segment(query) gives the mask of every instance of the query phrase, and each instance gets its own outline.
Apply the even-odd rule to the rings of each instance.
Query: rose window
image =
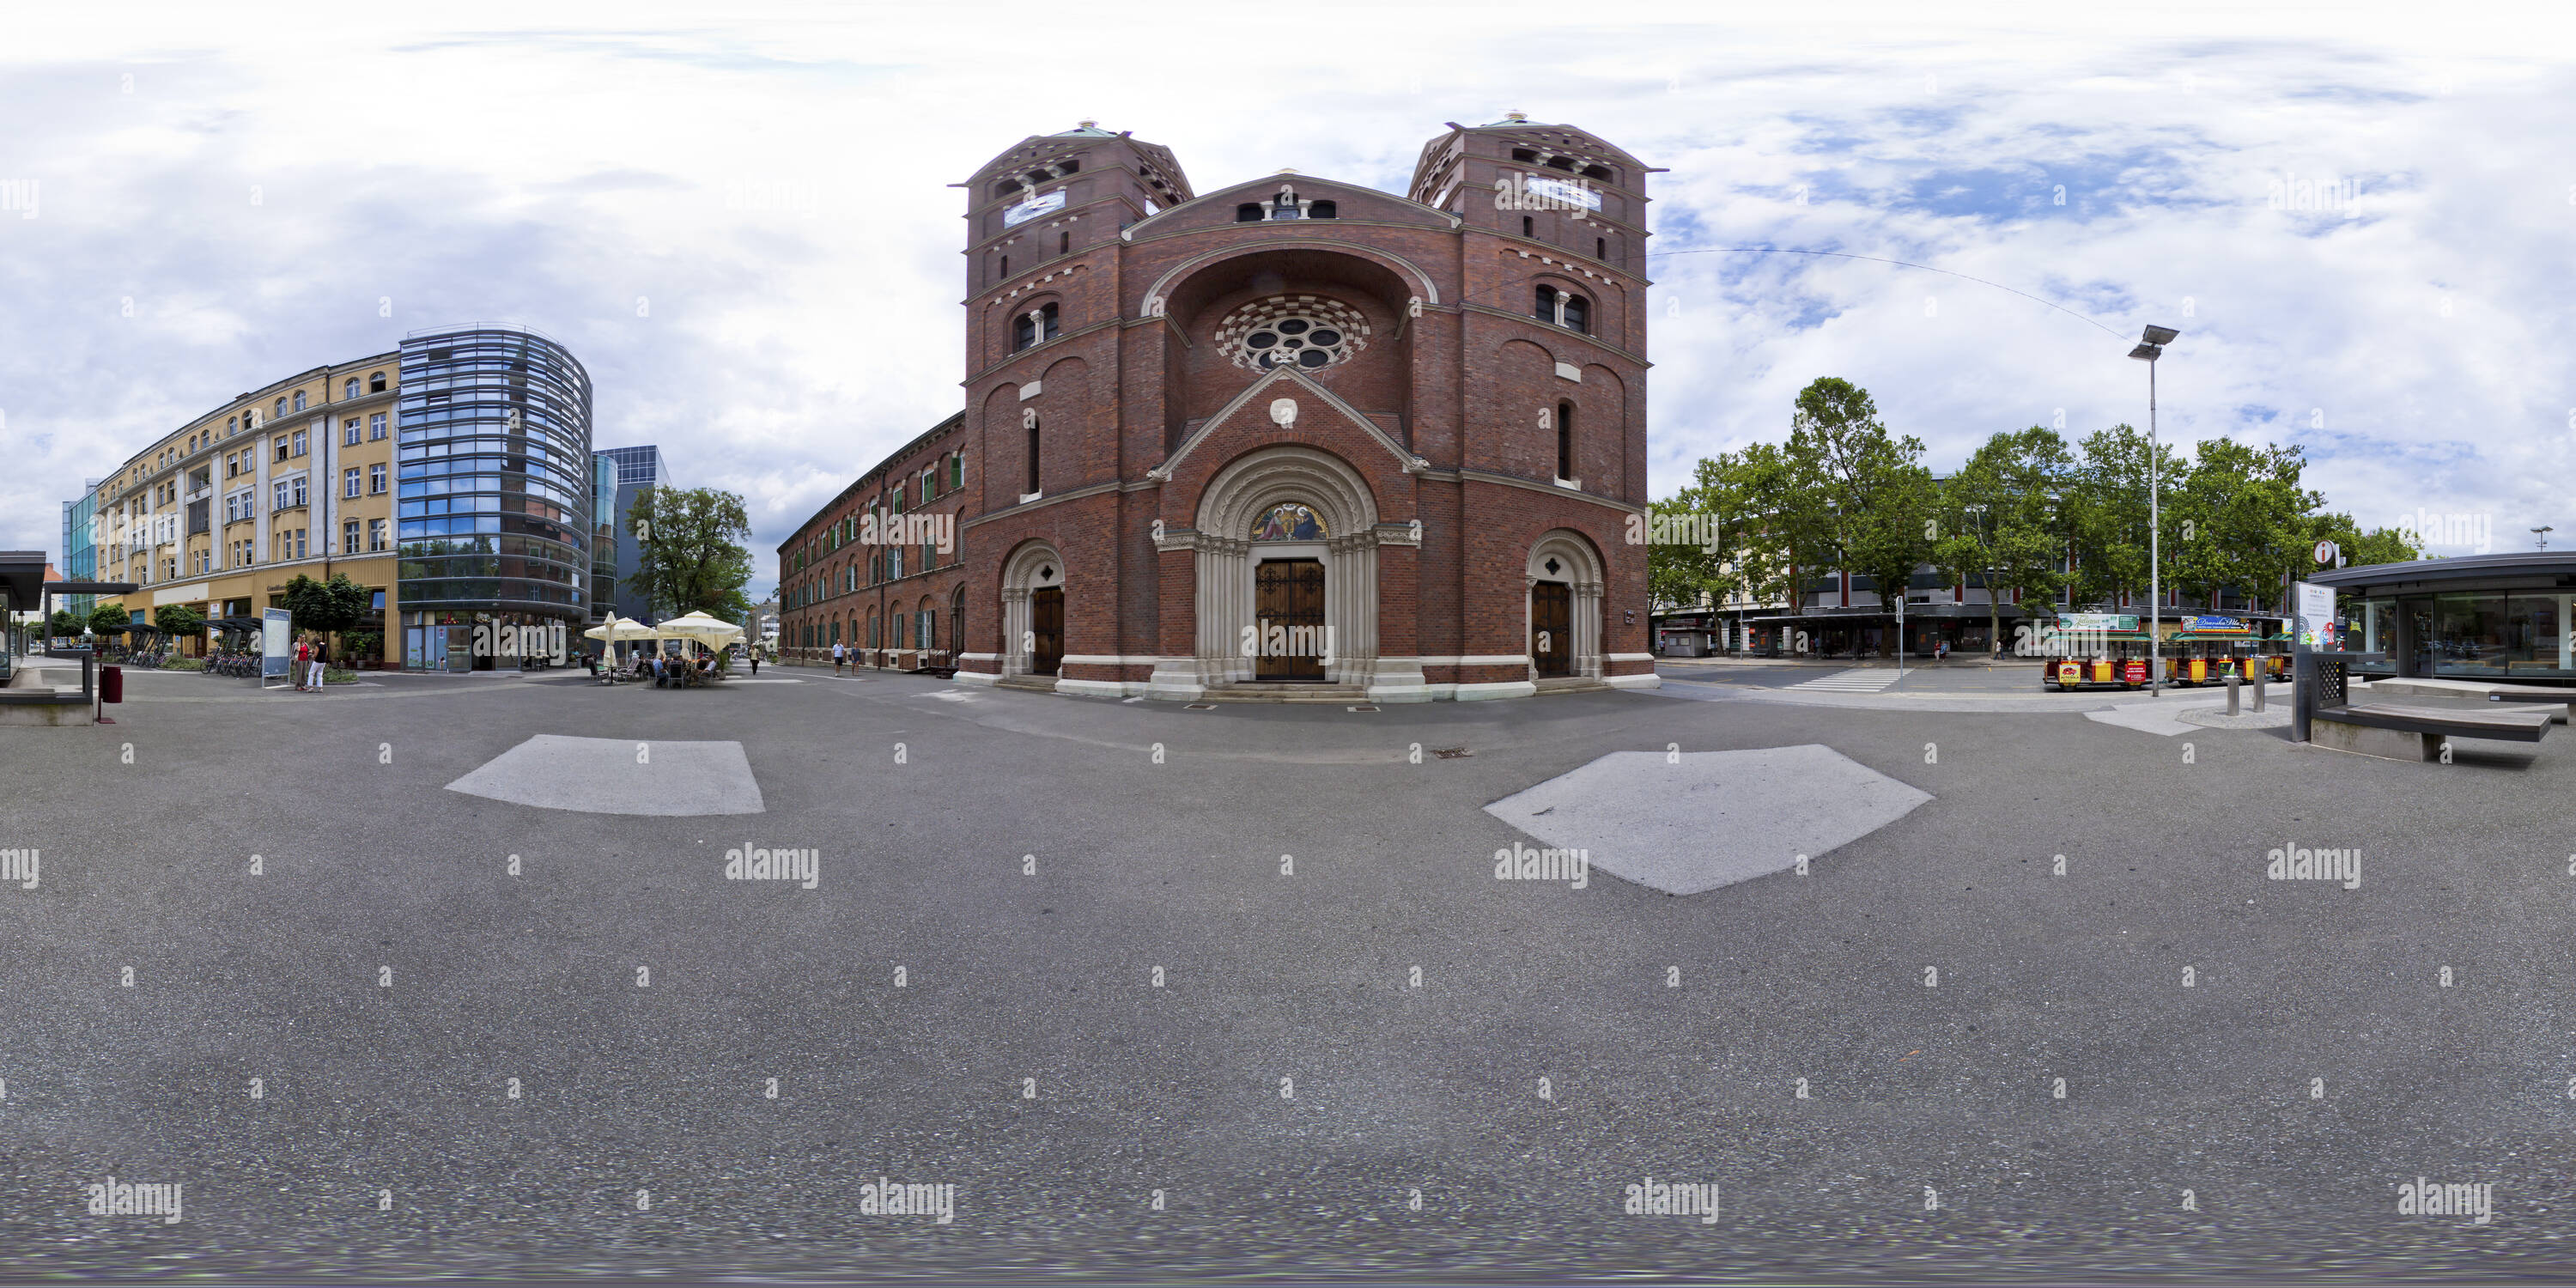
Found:
[[[1364,347],[1371,329],[1359,310],[1335,300],[1308,295],[1274,297],[1243,306],[1227,317],[1216,337],[1220,352],[1235,364],[1257,372],[1286,364],[1313,370],[1348,360]]]

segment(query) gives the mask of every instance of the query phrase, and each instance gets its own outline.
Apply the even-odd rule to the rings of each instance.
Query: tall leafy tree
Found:
[[[109,634],[125,629],[131,622],[130,610],[121,605],[102,605],[94,610],[89,619],[90,628],[101,634]]]
[[[744,590],[753,572],[750,552],[743,543],[751,536],[742,496],[718,489],[686,489],[656,486],[638,497],[630,512],[630,530],[637,534],[638,558],[630,581],[658,611],[678,615],[700,610],[725,621],[742,621],[750,610],[750,601]]]
[[[2150,586],[2150,463],[2163,488],[2170,490],[2177,478],[2173,449],[2158,445],[2151,451],[2147,434],[2122,423],[2084,438],[2068,491],[2068,527],[2076,563],[2072,580],[2077,600],[2116,603],[2122,595],[2145,599]],[[2179,524],[2169,510],[2165,514],[2167,545]]]
[[[1788,449],[1791,504],[1782,517],[1794,550],[1822,552],[1826,565],[1869,577],[1892,612],[1902,600],[1915,569],[1930,559],[1937,537],[1936,490],[1928,470],[1921,465],[1922,443],[1909,436],[1891,436],[1866,390],[1838,377],[1817,379],[1797,395]]]
[[[2311,561],[2315,524],[2312,516],[2323,498],[2299,486],[2304,464],[2300,447],[2254,447],[2223,438],[2199,442],[2193,463],[2174,492],[2166,544],[2167,576],[2187,594],[2212,604],[2224,587],[2263,601],[2277,601],[2283,584]]]
[[[2044,426],[1993,434],[1944,485],[1941,496],[1941,532],[1933,560],[1953,581],[1978,576],[1989,590],[1989,639],[1996,648],[2002,647],[2001,613],[2003,592],[2016,587],[2039,602],[2020,606],[2031,615],[2052,602],[2065,577],[2060,568],[2066,547],[2064,508],[2074,458],[2061,436]]]

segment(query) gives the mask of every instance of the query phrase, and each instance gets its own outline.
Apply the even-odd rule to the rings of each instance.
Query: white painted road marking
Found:
[[[1898,673],[1891,669],[1864,669],[1847,670],[1788,686],[1791,690],[1877,693],[1884,690],[1898,680]]]
[[[1934,797],[1817,744],[1723,752],[1683,753],[1677,766],[1662,752],[1618,752],[1485,806],[1486,812],[1554,848],[1587,849],[1592,866],[1637,884],[1672,894],[1695,894],[1794,867],[1799,854],[1813,860],[1896,821]],[[1490,865],[1490,860],[1467,854],[1460,862]]]
[[[613,739],[537,735],[445,786],[447,790],[542,808],[581,812],[659,816],[765,813],[764,800],[740,742]]]

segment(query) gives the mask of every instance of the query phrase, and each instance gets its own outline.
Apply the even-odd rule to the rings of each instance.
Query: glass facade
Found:
[[[85,480],[81,498],[62,504],[62,534],[65,564],[58,570],[64,579],[73,581],[96,580],[98,571],[94,519],[97,489],[102,479]],[[84,618],[94,611],[96,595],[71,595],[58,598],[54,605]]]
[[[2569,633],[2571,594],[2549,591],[2473,590],[2341,601],[2338,607],[2339,624],[2363,651],[2391,654],[2390,662],[2356,667],[2363,674],[2389,674],[2401,672],[2410,675],[2510,682],[2576,680],[2576,638]]]
[[[617,499],[619,468],[617,460],[611,452],[594,453],[592,465],[592,579],[590,593],[590,619],[595,624],[603,622],[615,612],[620,545],[616,530],[618,520]]]
[[[588,625],[595,506],[591,383],[584,368],[559,344],[523,327],[479,326],[408,335],[401,347],[396,515],[405,663],[436,669],[490,668],[487,651],[471,645],[474,626],[542,626],[561,620],[575,636]]]

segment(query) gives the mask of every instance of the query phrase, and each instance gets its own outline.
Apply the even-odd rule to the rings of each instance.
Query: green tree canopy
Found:
[[[1941,529],[1933,560],[1946,578],[1958,583],[1977,576],[1989,591],[1989,640],[2001,645],[2001,594],[2014,587],[2046,604],[2053,603],[2057,589],[2067,579],[2060,566],[2066,549],[2065,500],[2075,462],[2062,437],[2046,427],[1993,434],[1941,488]]]
[[[1866,391],[1838,377],[1815,380],[1797,396],[1787,451],[1790,499],[1780,524],[1792,547],[1809,566],[1836,567],[1869,577],[1891,610],[1902,601],[1916,568],[1929,560],[1937,539],[1936,490],[1929,472],[1920,463],[1923,445],[1911,436],[1890,436]]]
[[[192,606],[183,603],[157,606],[154,611],[154,623],[163,633],[174,636],[193,636],[202,633],[206,625],[206,617]]]
[[[752,605],[744,590],[753,569],[749,550],[741,543],[751,536],[744,503],[740,495],[716,489],[686,489],[657,486],[637,497],[628,521],[639,551],[629,581],[657,611],[677,615],[699,610],[725,621],[744,621]]]
[[[91,628],[100,634],[110,634],[124,629],[130,624],[131,616],[128,609],[120,605],[102,605],[95,609],[88,620]]]
[[[282,606],[288,610],[295,630],[335,633],[350,630],[372,610],[372,597],[366,588],[352,581],[345,574],[335,574],[326,582],[300,574],[289,581],[282,594]]]

